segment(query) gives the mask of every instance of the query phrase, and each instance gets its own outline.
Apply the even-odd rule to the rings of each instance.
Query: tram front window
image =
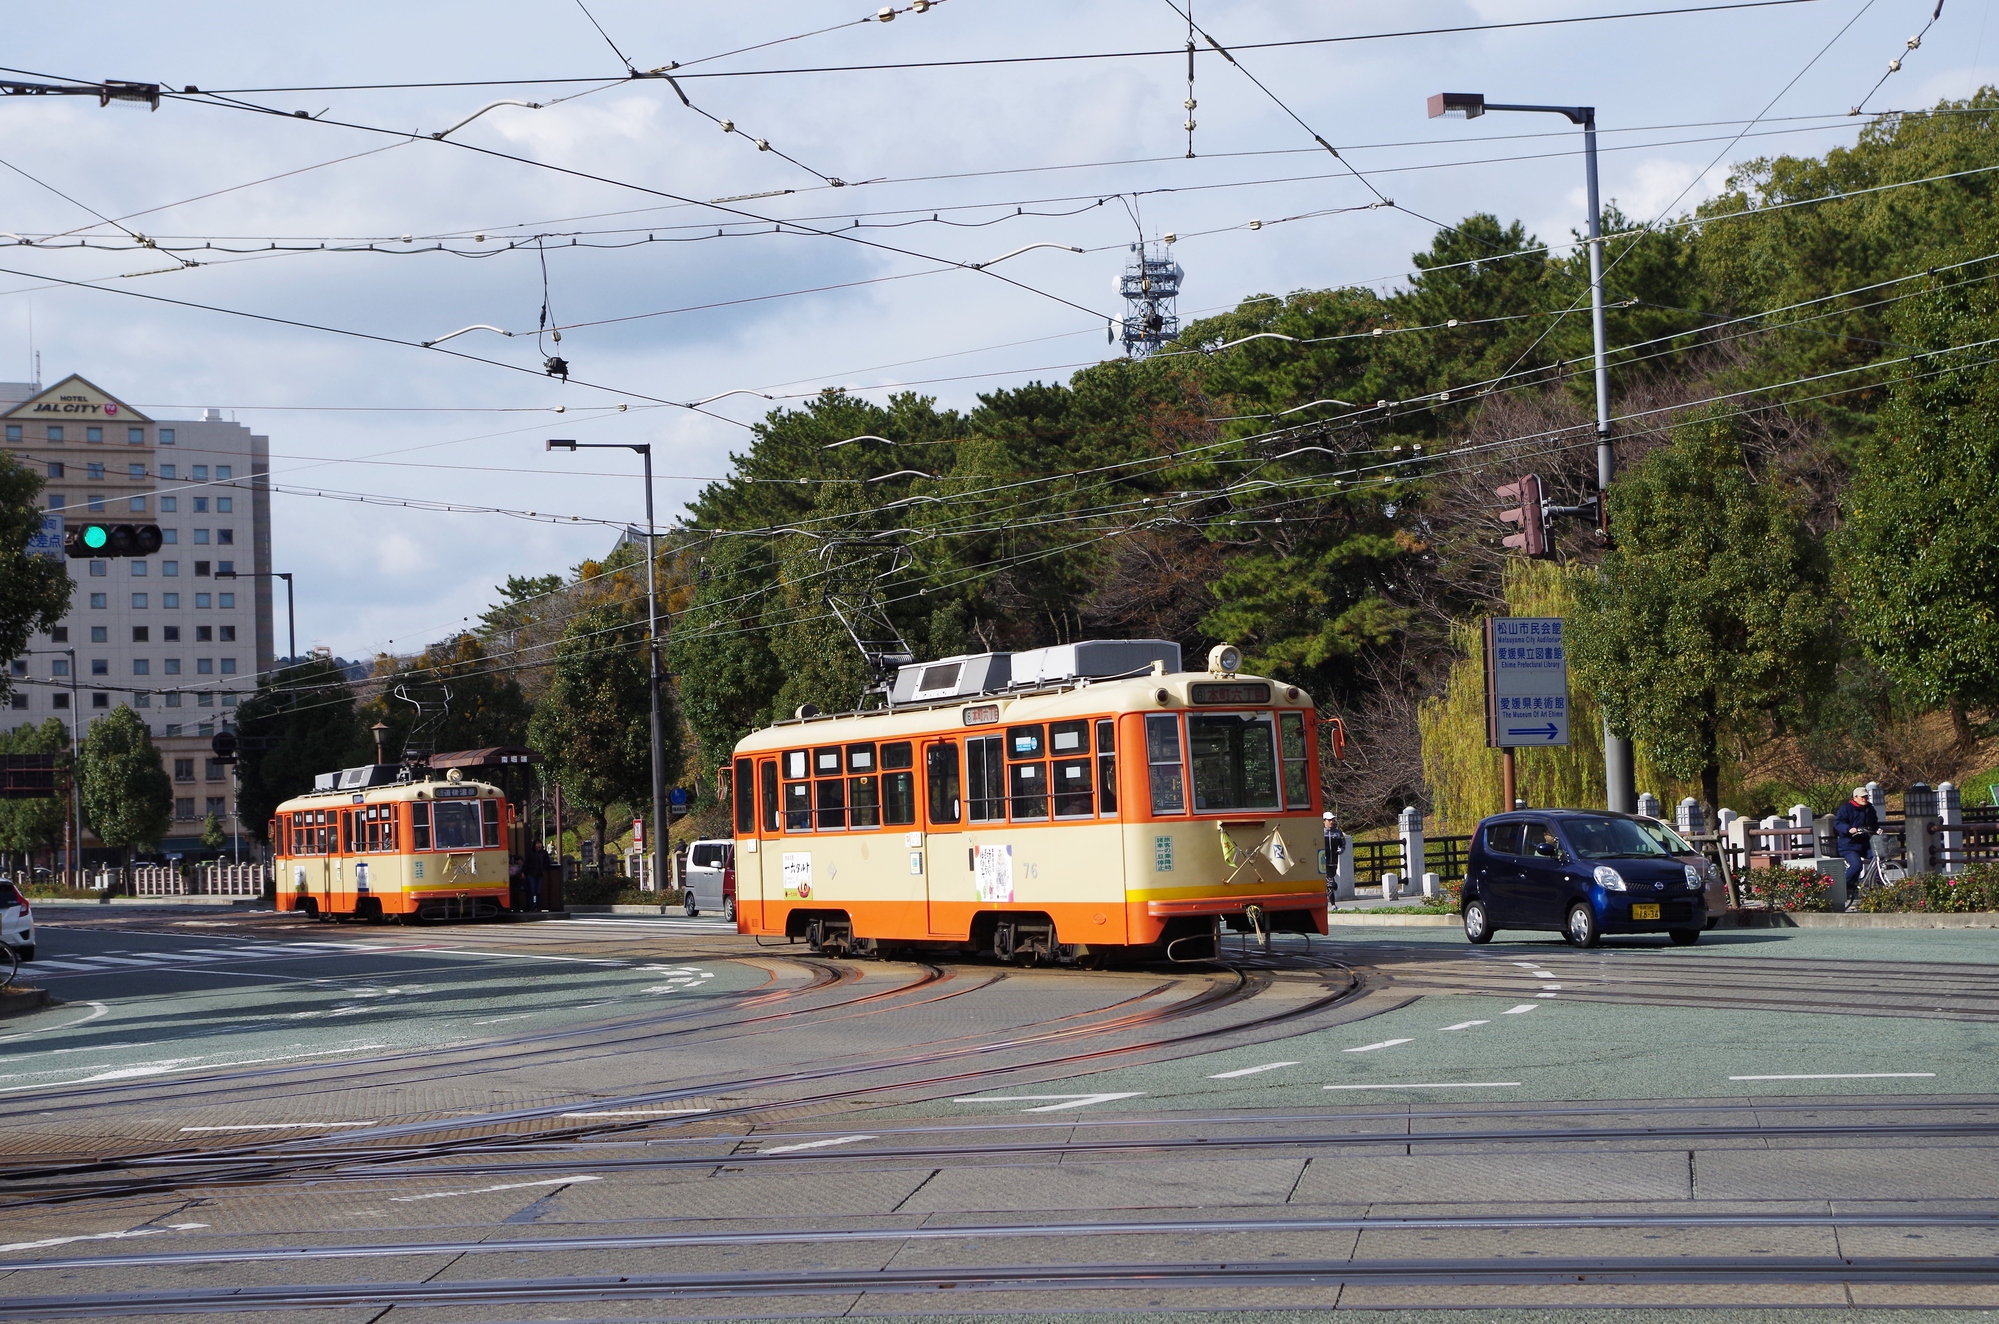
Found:
[[[1277,780],[1278,764],[1274,727],[1270,715],[1197,713],[1188,715],[1188,741],[1192,757],[1195,807],[1199,811],[1232,810],[1275,810],[1281,807]]]
[[[483,838],[479,806],[476,801],[437,801],[431,805],[433,833],[436,850],[475,850],[481,847]]]
[[[1152,714],[1146,718],[1146,739],[1152,809],[1155,814],[1184,813],[1186,809],[1184,774],[1181,753],[1179,717],[1168,714]]]

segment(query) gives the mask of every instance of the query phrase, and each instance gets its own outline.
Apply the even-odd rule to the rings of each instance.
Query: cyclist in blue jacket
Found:
[[[1879,831],[1879,819],[1864,787],[1855,788],[1851,799],[1837,810],[1834,817],[1835,847],[1846,862],[1846,895],[1848,909],[1857,909],[1857,890],[1865,865],[1872,837]]]

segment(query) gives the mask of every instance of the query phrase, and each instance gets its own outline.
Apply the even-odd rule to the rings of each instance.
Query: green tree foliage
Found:
[[[209,850],[219,850],[228,843],[229,838],[219,818],[212,813],[205,817],[199,836],[200,845]]]
[[[327,657],[315,657],[270,674],[238,711],[238,731],[246,740],[237,770],[240,781],[238,816],[242,829],[267,843],[268,824],[282,801],[311,790],[319,774],[374,761],[374,745],[357,712],[355,695],[341,668]]]
[[[0,753],[54,755],[57,759],[57,794],[51,798],[0,800],[0,852],[29,854],[44,850],[53,852],[61,847],[69,814],[68,780],[72,773],[69,730],[62,720],[52,716],[39,725],[24,725],[11,732],[0,732]]]
[[[81,748],[80,791],[85,822],[106,845],[126,852],[128,859],[134,851],[156,847],[172,824],[173,788],[146,726],[130,708],[121,706],[92,722]]]
[[[528,742],[543,754],[542,777],[560,784],[567,799],[593,820],[601,859],[610,807],[622,803],[650,817],[651,771],[649,671],[644,614],[629,602],[603,601],[575,618],[557,648],[550,688],[537,706],[528,730]],[[662,714],[665,782],[670,786],[680,777],[681,743],[679,716],[669,701]]]
[[[44,514],[35,501],[43,487],[43,480],[10,455],[0,454],[0,660],[21,655],[33,633],[47,631],[67,612],[73,587],[65,563],[28,554],[29,539],[40,530]],[[0,674],[0,697],[10,692],[11,678]]]
[[[1707,805],[1718,805],[1725,739],[1757,737],[1803,723],[1829,682],[1836,653],[1828,560],[1803,519],[1798,496],[1771,473],[1754,471],[1729,414],[1717,411],[1675,427],[1670,445],[1652,453],[1610,489],[1610,513],[1618,545],[1604,557],[1601,576],[1578,584],[1570,633],[1572,673],[1601,703],[1615,732],[1645,743],[1658,770],[1676,779],[1699,780]]]
[[[417,699],[443,700],[448,689],[450,703],[443,719],[423,734],[431,753],[524,744],[531,707],[508,660],[493,660],[478,635],[466,632],[432,645],[414,659],[379,658],[370,684],[377,692],[360,710],[364,727],[379,721],[389,727],[386,749],[392,761],[399,758],[418,716],[416,705],[395,696],[398,686]]]
[[[1999,334],[1999,295],[1989,280],[1970,286],[1938,277],[1929,293],[1904,305],[1890,325],[1896,340],[1931,352],[1892,391],[1878,438],[1867,447],[1844,502],[1846,518],[1834,545],[1850,614],[1848,628],[1901,692],[1925,707],[1951,711],[1962,739],[1968,738],[1965,711],[1999,704],[1999,378],[1990,341]]]

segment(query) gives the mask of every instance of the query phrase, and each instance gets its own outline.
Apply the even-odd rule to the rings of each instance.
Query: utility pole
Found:
[[[1458,114],[1468,119],[1479,117],[1488,110],[1560,114],[1583,129],[1588,216],[1586,229],[1591,294],[1597,441],[1599,528],[1608,539],[1607,491],[1616,473],[1608,397],[1603,244],[1594,107],[1491,103],[1478,93],[1441,93],[1428,98],[1429,117]],[[1607,807],[1614,812],[1635,812],[1635,777],[1631,741],[1613,734],[1606,716],[1603,727]]]

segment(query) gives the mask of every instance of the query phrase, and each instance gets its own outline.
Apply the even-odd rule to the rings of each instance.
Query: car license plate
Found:
[[[1659,904],[1648,904],[1634,903],[1631,908],[1631,915],[1634,920],[1658,920],[1661,916],[1661,910]]]

